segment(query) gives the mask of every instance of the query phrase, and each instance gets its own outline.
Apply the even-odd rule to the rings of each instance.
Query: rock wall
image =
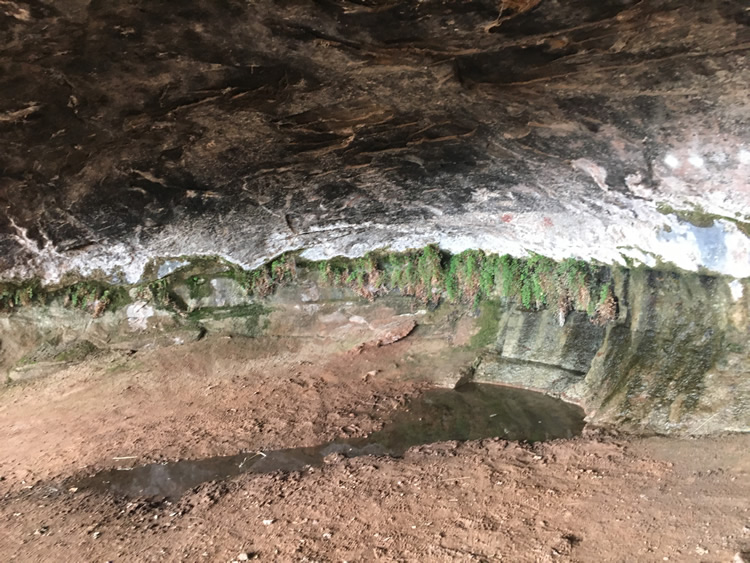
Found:
[[[750,347],[748,343],[750,308],[748,285],[710,276],[649,270],[619,270],[615,276],[619,310],[618,319],[604,327],[596,327],[575,317],[560,328],[549,311],[527,312],[512,305],[504,309],[498,341],[478,359],[474,376],[477,381],[503,383],[553,393],[582,404],[593,423],[613,424],[631,430],[696,434],[726,430],[750,431]]]
[[[571,313],[560,327],[557,311],[524,311],[513,302],[504,306],[500,319],[498,337],[491,352],[484,354],[474,375],[477,381],[500,383],[535,389],[563,396],[568,389],[584,378],[590,369],[592,360],[601,347],[604,338],[605,328],[592,323],[585,313],[577,312]]]
[[[312,263],[280,258],[264,269],[242,274],[225,261],[169,262],[176,269],[161,279],[164,264],[151,267],[158,279],[148,284],[131,287],[116,306],[100,309],[104,293],[85,302],[87,294],[75,287],[0,313],[0,368],[14,381],[43,376],[96,355],[131,354],[148,347],[185,345],[204,337],[280,339],[295,347],[307,347],[311,358],[381,346],[407,339],[401,371],[449,387],[471,380],[539,390],[583,405],[591,422],[630,430],[685,434],[750,430],[750,284],[715,276],[642,269],[604,269],[577,263],[555,264],[540,258],[514,262],[477,253],[448,256],[430,248],[407,255],[384,255],[376,259]]]

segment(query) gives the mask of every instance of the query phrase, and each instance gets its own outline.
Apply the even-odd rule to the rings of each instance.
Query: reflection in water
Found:
[[[365,438],[346,439],[315,447],[296,448],[142,466],[131,470],[107,470],[83,481],[77,486],[108,491],[125,496],[154,497],[176,499],[188,490],[204,482],[226,479],[245,472],[260,473],[301,470],[308,466],[320,466],[327,455],[337,453],[349,457],[368,455],[383,455],[400,456],[412,446],[451,440],[471,440],[494,437],[532,442],[571,437],[582,433],[584,412],[578,407],[539,393],[491,385],[470,383],[455,390],[431,389],[408,405],[408,410],[397,413],[383,429]]]

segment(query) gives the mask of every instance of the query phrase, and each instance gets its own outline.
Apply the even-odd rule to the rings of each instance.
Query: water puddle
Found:
[[[76,486],[106,491],[125,496],[177,499],[185,492],[204,482],[228,479],[245,472],[256,473],[302,470],[309,466],[320,466],[327,455],[339,454],[349,457],[376,455],[402,456],[410,447],[442,441],[457,440],[461,441],[495,437],[511,440],[535,442],[579,435],[584,427],[584,412],[579,407],[539,393],[487,384],[470,383],[455,390],[431,389],[410,403],[407,410],[398,413],[381,430],[365,438],[345,439],[314,447],[285,449],[265,452],[253,452],[230,456],[147,465],[127,470],[107,470],[82,481]]]

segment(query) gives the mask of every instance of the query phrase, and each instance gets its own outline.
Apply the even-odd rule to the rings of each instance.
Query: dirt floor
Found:
[[[402,459],[329,457],[325,466],[291,474],[244,475],[223,483],[207,483],[173,503],[119,498],[73,487],[76,479],[104,468],[317,444],[341,437],[361,436],[380,428],[388,416],[424,389],[428,366],[408,339],[387,346],[325,355],[320,347],[293,341],[214,338],[181,347],[102,356],[45,379],[7,386],[0,393],[0,553],[2,561],[231,561],[255,558],[270,561],[731,561],[738,553],[750,550],[750,435],[737,435],[700,439],[614,437],[592,429],[578,439],[527,446],[495,439],[460,444],[451,442],[415,447]]]

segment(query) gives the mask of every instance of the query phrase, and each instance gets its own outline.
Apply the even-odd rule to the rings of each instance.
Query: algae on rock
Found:
[[[437,318],[445,309],[462,316],[469,335],[446,345],[478,358],[472,369],[475,379],[541,390],[583,404],[594,422],[666,432],[708,431],[750,428],[750,360],[747,286],[736,280],[731,291],[726,278],[675,271],[610,268],[572,259],[557,263],[538,254],[521,259],[473,250],[452,255],[434,246],[403,252],[378,251],[359,258],[312,262],[291,254],[279,256],[250,272],[216,257],[180,257],[152,264],[148,281],[131,287],[82,280],[65,287],[46,288],[34,283],[3,286],[3,331],[0,364],[6,369],[47,346],[50,361],[60,358],[80,359],[88,341],[100,349],[186,342],[209,333],[259,337],[273,331],[295,338],[303,310],[309,332],[321,323],[312,320],[316,315],[340,318],[340,311],[357,302],[365,311],[372,301],[402,300],[398,308],[423,309]]]

